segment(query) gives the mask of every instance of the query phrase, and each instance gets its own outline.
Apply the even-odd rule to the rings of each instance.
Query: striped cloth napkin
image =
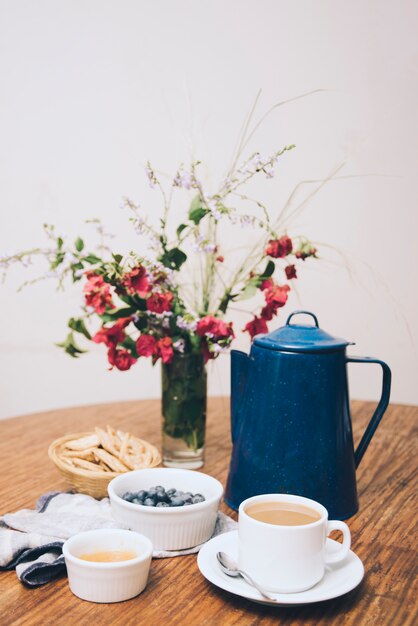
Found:
[[[15,569],[18,579],[30,587],[42,585],[66,573],[66,569],[62,549],[63,542],[76,533],[88,530],[104,528],[122,528],[112,517],[109,499],[97,500],[87,495],[56,492],[52,492],[43,495],[38,499],[35,510],[26,509],[0,517],[0,571]],[[237,522],[219,511],[213,536],[235,529]],[[153,553],[153,558],[165,558],[197,553],[201,545],[181,551],[166,551],[158,550]]]

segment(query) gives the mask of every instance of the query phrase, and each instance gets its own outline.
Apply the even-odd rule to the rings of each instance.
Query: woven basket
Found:
[[[108,496],[107,487],[110,481],[121,474],[120,472],[97,472],[91,471],[81,468],[71,468],[65,463],[61,459],[60,455],[64,445],[67,441],[81,438],[93,434],[92,432],[84,432],[82,433],[75,433],[58,438],[51,443],[48,449],[48,456],[71,486],[77,492],[86,494],[98,499]],[[159,462],[154,464],[159,465]]]

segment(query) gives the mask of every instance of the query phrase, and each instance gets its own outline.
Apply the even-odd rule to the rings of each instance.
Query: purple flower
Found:
[[[176,175],[173,182],[174,186],[187,189],[191,189],[194,184],[194,178],[189,172],[185,171],[179,170]]]

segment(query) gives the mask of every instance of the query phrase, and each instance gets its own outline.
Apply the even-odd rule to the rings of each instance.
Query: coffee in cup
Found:
[[[254,504],[246,508],[246,514],[250,517],[258,521],[271,524],[285,526],[298,526],[312,523],[320,519],[320,514],[315,510],[297,503],[283,502],[268,501]]]
[[[349,552],[351,541],[349,527],[342,521],[328,521],[328,511],[320,504],[307,498],[285,494],[266,494],[247,499],[240,504],[238,533],[239,541],[239,567],[252,576],[259,585],[269,591],[280,593],[300,592],[311,588],[321,580],[325,571],[325,564],[343,560]],[[343,543],[337,551],[329,552],[326,547],[326,539],[331,530],[340,530],[343,534]]]

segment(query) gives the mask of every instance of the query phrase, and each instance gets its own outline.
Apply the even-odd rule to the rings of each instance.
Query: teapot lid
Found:
[[[268,334],[260,335],[254,339],[254,344],[260,347],[276,350],[284,350],[296,352],[307,352],[330,351],[344,348],[352,343],[343,339],[334,337],[323,330],[319,326],[317,318],[313,313],[307,311],[297,310],[290,314],[286,322],[286,325]],[[304,314],[309,315],[315,320],[315,325],[290,324],[290,321],[293,316],[298,314]]]

